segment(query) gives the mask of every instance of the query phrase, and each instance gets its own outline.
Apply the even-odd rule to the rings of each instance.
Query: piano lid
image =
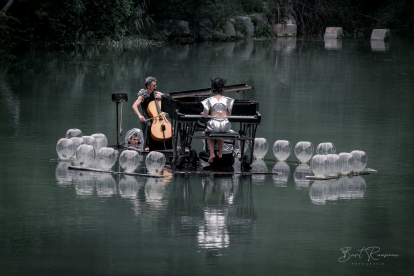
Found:
[[[203,89],[184,90],[184,91],[171,92],[167,95],[173,99],[177,98],[180,98],[192,96],[208,95],[212,95],[211,90],[211,88],[203,88]],[[229,85],[224,87],[224,93],[231,92],[235,92],[253,89],[253,86],[249,86],[245,84],[238,84],[234,85]]]

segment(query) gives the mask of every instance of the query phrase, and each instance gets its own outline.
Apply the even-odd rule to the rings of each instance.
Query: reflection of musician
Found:
[[[151,130],[152,120],[146,120],[151,118],[147,111],[148,104],[156,98],[161,98],[162,93],[155,91],[157,87],[156,82],[158,81],[153,77],[148,77],[145,81],[145,85],[146,89],[141,89],[138,93],[138,98],[133,105],[133,109],[138,116],[140,120],[144,136],[145,144],[145,150],[148,151],[155,141],[151,137]],[[141,103],[142,116],[139,111],[138,107]]]
[[[231,131],[231,124],[228,120],[226,116],[231,115],[232,108],[234,103],[234,99],[228,97],[222,96],[224,89],[223,89],[226,83],[226,79],[216,78],[213,80],[211,80],[211,90],[215,95],[202,101],[203,107],[204,107],[203,114],[206,118],[211,111],[211,120],[208,121],[207,126],[206,133],[226,133]],[[210,151],[210,155],[208,163],[212,163],[215,157],[214,148],[214,139],[207,139],[208,144]],[[222,153],[224,142],[221,138],[217,140],[218,148],[218,157],[222,159]]]

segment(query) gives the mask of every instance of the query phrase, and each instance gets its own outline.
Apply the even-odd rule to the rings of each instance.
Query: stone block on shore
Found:
[[[390,36],[390,32],[389,29],[374,29],[371,36],[371,40],[386,41],[388,41]]]
[[[327,27],[326,30],[324,37],[324,39],[338,39],[342,38],[343,34],[343,32],[342,27]]]
[[[275,27],[274,31],[277,36],[296,36],[297,32],[297,25],[295,24],[276,24]]]

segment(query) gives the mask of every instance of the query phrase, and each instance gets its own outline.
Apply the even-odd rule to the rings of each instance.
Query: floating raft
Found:
[[[305,176],[307,180],[329,180],[339,178],[342,176],[337,176],[323,177],[309,176]],[[368,175],[372,172],[377,173],[378,171],[373,169],[367,168],[365,169],[359,173],[357,174],[352,175],[355,176],[364,175]]]
[[[252,171],[244,172],[235,172],[229,171],[209,170],[187,170],[173,169],[169,166],[165,166],[164,168],[165,170],[174,174],[200,174],[209,175],[213,174],[220,175],[236,175],[234,174],[243,175],[263,175],[267,174],[276,175],[279,173],[275,172],[250,172]]]
[[[336,176],[324,177],[310,176],[306,176],[304,177],[308,180],[327,180],[339,178]]]
[[[119,172],[108,170],[97,169],[91,168],[83,168],[79,166],[69,166],[68,169],[73,170],[89,171],[107,173],[118,174],[123,175],[127,175],[143,177],[158,178],[166,178],[170,176],[162,175],[155,175],[147,174],[133,173]]]

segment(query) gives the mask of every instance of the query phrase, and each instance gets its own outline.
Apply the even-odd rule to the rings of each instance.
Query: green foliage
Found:
[[[202,7],[198,10],[198,17],[200,18],[209,19],[213,25],[213,29],[219,29],[224,26],[225,23],[232,17],[243,14],[243,9],[239,2],[234,0],[224,0],[213,4]]]
[[[23,27],[33,27],[34,31],[32,33],[34,39],[47,40],[47,39],[73,41],[84,41],[87,39],[100,39],[105,37],[118,38],[127,33],[126,23],[134,11],[134,3],[130,0],[63,0],[59,1],[45,0],[27,0],[18,2],[13,6],[16,17],[20,18],[24,25]]]
[[[2,55],[9,53],[16,45],[20,37],[43,41],[53,40],[63,44],[78,42],[83,43],[100,43],[113,44],[117,42],[129,45],[148,44],[142,42],[146,35],[158,34],[158,39],[170,39],[181,35],[179,28],[169,28],[164,25],[169,20],[182,20],[189,21],[190,32],[195,33],[201,21],[212,22],[205,25],[206,32],[220,33],[227,20],[235,18],[232,23],[237,31],[243,34],[248,33],[245,24],[238,16],[256,13],[264,14],[269,19],[281,22],[288,16],[295,19],[299,33],[316,33],[323,32],[326,26],[342,26],[345,31],[351,32],[373,26],[377,27],[398,28],[410,26],[414,28],[414,0],[398,0],[380,1],[373,6],[371,11],[358,0],[352,1],[332,0],[177,0],[20,0],[14,2],[7,15],[0,18],[0,50]],[[271,27],[252,16],[252,21],[255,26],[255,36],[260,37],[273,37],[273,31]],[[7,1],[0,0],[3,6]]]
[[[125,29],[121,23],[131,14],[130,4],[129,0],[78,0],[65,0],[60,2],[59,11],[55,13],[50,12],[56,8],[55,3],[46,2],[39,10],[39,14],[46,14],[42,17],[38,17],[42,19],[51,27],[52,34],[59,33],[63,35],[68,31],[70,36],[78,41],[87,38],[100,38],[107,37],[118,38],[125,33]]]
[[[126,26],[130,34],[138,35],[143,33],[145,30],[145,28],[151,27],[154,23],[153,19],[151,18],[147,12],[148,7],[147,2],[148,1],[144,0],[140,3],[136,4],[136,6],[132,8],[131,13],[128,19],[127,18]]]
[[[155,21],[161,21],[174,19],[175,20],[184,20],[194,22],[201,18],[197,18],[200,14],[200,10],[203,10],[205,7],[213,5],[215,1],[213,0],[151,0],[148,6],[148,11],[152,16]]]
[[[414,12],[414,1],[410,0],[391,0],[382,5],[375,15],[378,21],[373,24],[377,27],[388,28],[405,28],[409,27],[414,29],[414,20],[413,16]]]
[[[6,60],[16,58],[11,54],[12,50],[18,43],[22,39],[16,35],[15,25],[20,24],[19,20],[9,15],[5,15],[0,12],[0,60]]]
[[[243,10],[247,13],[260,13],[264,12],[264,1],[262,0],[240,0],[241,6],[242,4]]]
[[[269,25],[258,23],[255,27],[255,36],[259,38],[275,38],[276,36],[272,27]]]
[[[290,16],[295,19],[298,29],[298,33],[323,33],[326,27],[333,26],[340,26],[349,31],[362,26],[367,23],[367,16],[363,14],[356,6],[352,5],[351,1],[335,0],[275,0],[275,13],[277,17],[277,22],[283,22],[286,17]]]
[[[247,34],[247,27],[244,22],[241,18],[235,18],[232,23],[234,27],[236,32],[240,32],[242,34],[246,36]]]

